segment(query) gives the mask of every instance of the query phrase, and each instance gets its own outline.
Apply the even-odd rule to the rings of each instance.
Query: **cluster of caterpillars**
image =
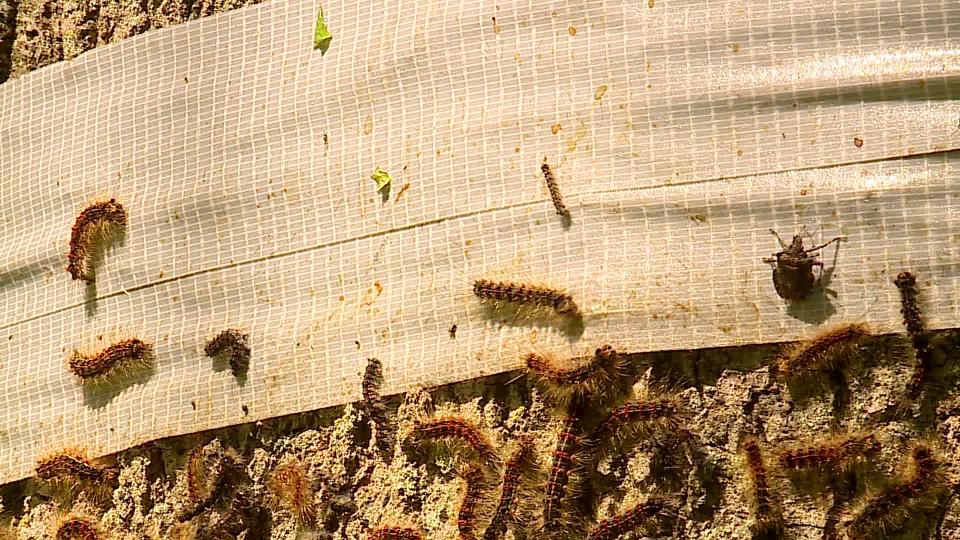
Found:
[[[537,461],[537,441],[529,432],[504,445],[495,444],[481,426],[466,417],[441,415],[419,420],[406,439],[409,448],[419,456],[438,443],[453,451],[459,464],[456,469],[465,486],[456,519],[460,540],[498,540],[510,529],[515,537],[612,540],[630,531],[659,532],[675,513],[675,504],[669,496],[653,494],[624,506],[619,513],[600,517],[586,499],[594,499],[596,467],[605,458],[629,454],[638,442],[645,440],[680,448],[692,441],[683,428],[684,411],[674,399],[652,395],[631,395],[634,377],[624,356],[608,346],[599,347],[592,356],[562,362],[549,356],[533,353],[524,356],[527,376],[541,391],[559,419],[549,464]],[[388,526],[371,532],[368,538],[422,538],[418,529]]]
[[[852,539],[882,537],[901,528],[916,514],[933,510],[947,487],[946,463],[932,438],[914,442],[903,461],[897,477],[877,479],[870,464],[883,448],[880,439],[871,432],[837,434],[825,440],[813,441],[768,452],[756,438],[749,436],[742,439],[740,450],[751,496],[753,516],[753,534],[755,538],[783,538],[786,530],[781,507],[772,484],[778,477],[785,476],[798,483],[806,477],[825,478],[867,487],[860,497],[846,504],[844,526],[848,537]],[[800,387],[822,387],[837,374],[852,370],[862,359],[865,347],[873,335],[866,323],[847,323],[823,330],[809,340],[782,347],[773,359],[772,371],[782,382]],[[915,372],[903,389],[904,402],[916,399],[932,381],[930,375],[935,366],[935,356],[930,337],[923,325],[914,275],[904,271],[893,280],[900,293],[903,322],[916,356]]]

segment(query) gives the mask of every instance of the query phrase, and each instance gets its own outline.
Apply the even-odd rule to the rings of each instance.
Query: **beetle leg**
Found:
[[[825,243],[818,246],[813,247],[809,249],[804,250],[804,253],[808,253],[814,251],[819,250],[831,244],[831,243],[845,239],[845,237],[836,237]]]
[[[769,232],[774,235],[783,249],[787,249],[787,246],[783,241],[776,231],[772,229],[769,229]]]

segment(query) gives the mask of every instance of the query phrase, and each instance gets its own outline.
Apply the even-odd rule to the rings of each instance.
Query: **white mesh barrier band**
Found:
[[[957,325],[960,156],[960,103],[952,101],[960,74],[960,3],[946,1],[708,2],[685,0],[435,3],[411,1],[326,2],[323,9],[334,39],[325,56],[311,48],[317,3],[300,0],[274,2],[146,34],[0,85],[0,400],[0,482],[29,476],[36,456],[59,446],[83,444],[94,454],[108,454],[149,440],[357,400],[365,357],[384,361],[387,392],[459,380],[519,367],[518,351],[533,338],[580,354],[604,343],[632,352],[770,342],[805,336],[812,324],[864,319],[882,332],[901,329],[894,275],[907,268],[918,274],[932,328]],[[483,276],[531,279],[566,287],[585,313],[583,334],[564,334],[555,327],[488,320],[471,295],[471,280]],[[769,227],[788,239],[804,225],[821,241],[843,234],[848,240],[823,252],[835,296],[788,309],[774,291],[769,267],[760,260],[778,249]],[[73,281],[64,269],[71,225],[87,200],[114,195],[128,208],[129,224],[124,241],[106,255],[93,288]],[[93,390],[74,381],[64,364],[72,349],[104,343],[121,330],[155,344],[156,367],[132,385]],[[204,341],[230,325],[248,329],[253,358],[245,385],[203,355]],[[555,215],[539,167],[548,158],[573,218],[568,230]],[[369,176],[378,165],[395,177],[388,197],[382,199]]]

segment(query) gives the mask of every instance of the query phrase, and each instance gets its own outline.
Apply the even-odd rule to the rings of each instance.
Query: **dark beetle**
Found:
[[[773,272],[773,280],[776,291],[780,297],[789,302],[798,302],[808,297],[812,291],[818,279],[813,275],[813,266],[823,267],[823,263],[818,259],[818,255],[810,253],[822,249],[832,243],[840,240],[844,237],[837,237],[821,245],[806,249],[803,245],[803,232],[793,236],[791,243],[788,247],[774,230],[769,230],[777,239],[783,249],[771,257],[762,259],[767,263],[776,263]]]

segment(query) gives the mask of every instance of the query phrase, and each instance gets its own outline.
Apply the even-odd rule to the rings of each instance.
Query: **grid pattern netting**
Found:
[[[624,0],[579,2],[330,2],[323,7],[335,39],[326,56],[311,49],[315,2],[276,0],[268,4],[150,33],[0,85],[0,336],[0,482],[29,475],[35,456],[61,445],[82,444],[101,455],[154,439],[357,400],[364,357],[377,356],[385,365],[387,391],[462,380],[519,366],[517,351],[533,340],[573,354],[607,343],[628,350],[660,350],[779,341],[803,336],[814,325],[858,318],[888,332],[900,327],[894,275],[907,267],[921,277],[932,327],[957,325],[960,153],[960,103],[954,101],[960,69],[960,4],[948,1],[721,2]],[[483,275],[541,280],[568,288],[586,312],[583,334],[567,335],[552,326],[502,323],[485,318],[470,295],[470,280]],[[842,233],[848,241],[826,252],[834,297],[788,310],[775,294],[764,258],[778,248],[768,228],[789,236],[804,225],[824,240]],[[86,201],[109,194],[120,198],[131,216],[124,242],[109,252],[92,288],[72,283],[63,267],[71,223]],[[156,345],[156,364],[137,384],[91,390],[76,383],[65,368],[66,355],[104,335],[136,334]],[[244,386],[202,354],[204,341],[228,325],[249,329],[254,358]],[[574,220],[568,229],[555,216],[538,166],[545,157],[552,163]],[[395,177],[389,197],[375,193],[370,174],[379,165]]]

